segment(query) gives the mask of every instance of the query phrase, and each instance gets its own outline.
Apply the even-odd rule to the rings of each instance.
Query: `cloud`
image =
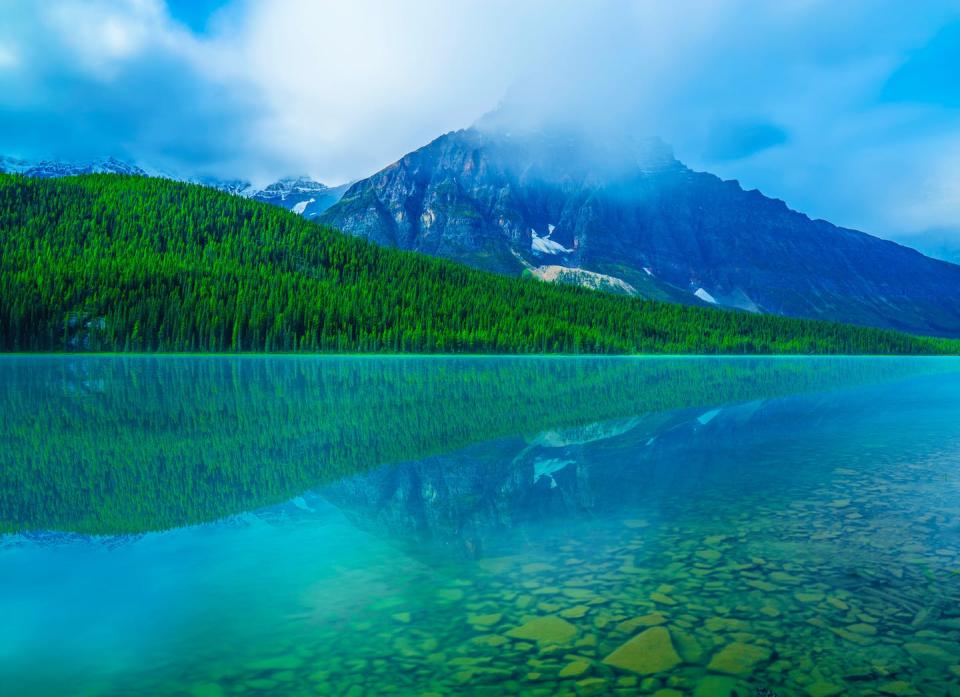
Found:
[[[11,41],[7,43],[0,43],[0,70],[17,68],[20,63],[20,57],[18,49]]]
[[[725,120],[713,124],[707,139],[704,154],[705,158],[712,161],[738,160],[758,153],[769,148],[785,143],[788,138],[787,133],[778,125],[768,122],[745,120]]]
[[[262,147],[329,179],[346,179],[369,173],[446,131],[467,125],[498,101],[511,82],[516,65],[523,65],[530,54],[545,47],[546,40],[528,32],[533,20],[517,21],[535,8],[517,10],[501,0],[450,3],[442,2],[396,3],[359,0],[349,3],[316,3],[282,0],[248,5],[232,36],[224,39],[224,46],[244,68],[240,79],[263,97],[271,110],[252,135]],[[553,22],[546,11],[543,29],[548,33]]]
[[[27,156],[82,158],[116,155],[177,167],[204,166],[231,157],[222,134],[245,131],[243,124],[254,112],[251,103],[226,84],[210,79],[204,66],[217,62],[218,53],[171,20],[161,0],[122,0],[115,2],[81,2],[74,0],[54,0],[48,3],[16,4],[8,28],[22,39],[23,55],[17,68],[0,74],[0,146],[5,153]]]
[[[265,179],[302,172],[332,183],[364,176],[446,131],[462,127],[498,106],[501,119],[526,128],[578,124],[602,134],[616,131],[665,137],[687,163],[758,188],[814,216],[896,238],[915,231],[957,229],[960,210],[950,159],[960,146],[959,96],[954,68],[960,54],[960,15],[950,0],[929,0],[922,8],[891,0],[786,0],[782,2],[683,0],[673,3],[603,0],[593,3],[490,0],[322,3],[311,0],[204,0],[200,3],[156,0],[11,0],[0,33],[0,152],[23,155],[125,156],[174,171]]]

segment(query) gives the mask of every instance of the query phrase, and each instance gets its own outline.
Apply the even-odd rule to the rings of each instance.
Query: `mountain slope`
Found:
[[[539,352],[774,352],[877,353],[958,352],[959,343],[862,328],[661,303],[485,273],[455,263],[378,246],[313,223],[275,207],[201,187],[156,178],[97,175],[55,179],[2,175],[0,179],[0,350],[290,351]]]
[[[618,278],[641,296],[697,304],[715,304],[767,313],[834,320],[944,336],[960,336],[960,267],[924,256],[909,248],[807,217],[756,191],[744,191],[737,183],[686,168],[660,140],[593,142],[567,134],[506,134],[474,128],[445,135],[354,186],[319,219],[352,234],[385,244],[453,259],[499,273],[516,274],[542,266],[561,266]]]

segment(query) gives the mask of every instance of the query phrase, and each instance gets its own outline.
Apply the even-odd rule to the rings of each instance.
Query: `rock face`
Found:
[[[349,189],[319,220],[376,242],[453,259],[498,273],[550,275],[557,280],[596,286],[601,273],[607,286],[630,287],[640,296],[694,304],[710,304],[778,314],[836,320],[938,335],[960,336],[960,266],[932,259],[903,246],[810,218],[763,194],[685,167],[660,140],[595,143],[571,134],[509,134],[473,128],[444,135]]]

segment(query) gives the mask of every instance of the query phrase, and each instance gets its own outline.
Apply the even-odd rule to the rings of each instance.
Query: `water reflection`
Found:
[[[835,478],[836,462],[860,469],[926,457],[916,438],[904,438],[898,430],[883,431],[903,410],[914,410],[913,430],[943,428],[942,406],[955,413],[956,375],[951,382],[928,378],[878,383],[852,392],[838,389],[716,406],[676,409],[490,441],[447,454],[387,466],[317,489],[316,494],[340,507],[355,526],[391,540],[418,556],[454,553],[479,559],[522,526],[532,527],[560,520],[595,520],[637,510],[649,518],[676,515],[678,508],[711,508],[722,504],[745,507],[782,501],[785,507]],[[949,446],[949,442],[929,438],[922,442],[935,453]],[[928,411],[937,415],[925,424],[922,415]]]
[[[727,403],[888,379],[918,372],[943,370],[947,364],[933,360],[672,359],[264,358],[182,357],[66,357],[0,359],[0,429],[6,446],[0,450],[0,530],[64,530],[103,534],[157,530],[212,520],[287,500],[306,490],[385,463],[417,459],[512,434],[571,428],[685,407],[710,408]]]

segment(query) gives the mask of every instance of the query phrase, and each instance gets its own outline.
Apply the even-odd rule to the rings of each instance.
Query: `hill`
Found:
[[[717,305],[779,315],[823,319],[943,336],[960,337],[960,266],[926,257],[912,249],[803,215],[781,202],[704,172],[693,171],[677,160],[669,147],[660,140],[593,139],[567,132],[508,133],[481,127],[446,134],[376,174],[353,185],[319,220],[352,234],[384,244],[466,262],[475,267],[510,275],[527,273],[596,286],[598,276],[609,287],[628,288],[641,297],[700,305]]]
[[[137,176],[93,175],[53,179],[0,175],[0,349],[7,351],[254,351],[679,353],[957,353],[958,343],[865,328],[662,303],[486,273],[440,259],[382,247],[305,220],[278,208],[191,184]]]

